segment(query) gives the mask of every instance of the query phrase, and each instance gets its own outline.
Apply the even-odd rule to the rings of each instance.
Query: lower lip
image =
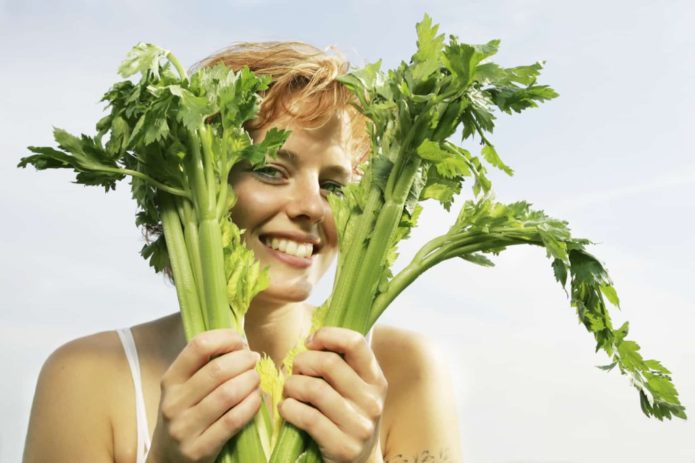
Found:
[[[307,258],[304,258],[290,255],[271,248],[264,244],[263,245],[269,252],[272,255],[279,260],[293,267],[300,268],[307,268],[311,266],[312,261],[311,257]]]

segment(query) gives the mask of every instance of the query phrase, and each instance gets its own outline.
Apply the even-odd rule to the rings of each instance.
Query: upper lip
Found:
[[[300,232],[286,231],[275,231],[273,232],[265,232],[260,234],[259,237],[262,239],[266,237],[277,238],[282,238],[294,241],[301,243],[307,243],[313,245],[313,253],[317,253],[320,249],[322,245],[320,238],[316,235],[308,234]]]

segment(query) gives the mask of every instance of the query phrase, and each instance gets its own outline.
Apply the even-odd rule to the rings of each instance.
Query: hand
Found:
[[[366,462],[379,446],[379,426],[388,386],[382,371],[365,337],[355,331],[343,328],[325,327],[318,330],[307,344],[308,351],[297,354],[293,366],[293,374],[286,381],[284,391],[286,398],[279,406],[280,415],[287,421],[307,432],[317,442],[325,463]]]
[[[151,448],[147,462],[213,462],[226,442],[243,428],[255,415],[261,404],[259,377],[254,367],[260,357],[257,353],[249,351],[241,336],[233,330],[223,329],[205,332],[193,338],[185,347],[162,377],[161,384],[161,399]]]

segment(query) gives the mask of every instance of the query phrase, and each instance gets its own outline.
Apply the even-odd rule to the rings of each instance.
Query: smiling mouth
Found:
[[[305,268],[309,267],[312,262],[312,256],[318,252],[318,247],[311,243],[301,242],[279,237],[266,235],[259,237],[259,241],[263,244],[265,248],[269,250],[271,255],[284,263],[294,267]]]

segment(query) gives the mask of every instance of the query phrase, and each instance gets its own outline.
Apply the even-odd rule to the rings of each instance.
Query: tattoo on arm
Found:
[[[437,453],[427,450],[416,456],[412,457],[408,457],[402,454],[398,454],[384,461],[384,463],[451,463],[447,449],[442,449]]]

